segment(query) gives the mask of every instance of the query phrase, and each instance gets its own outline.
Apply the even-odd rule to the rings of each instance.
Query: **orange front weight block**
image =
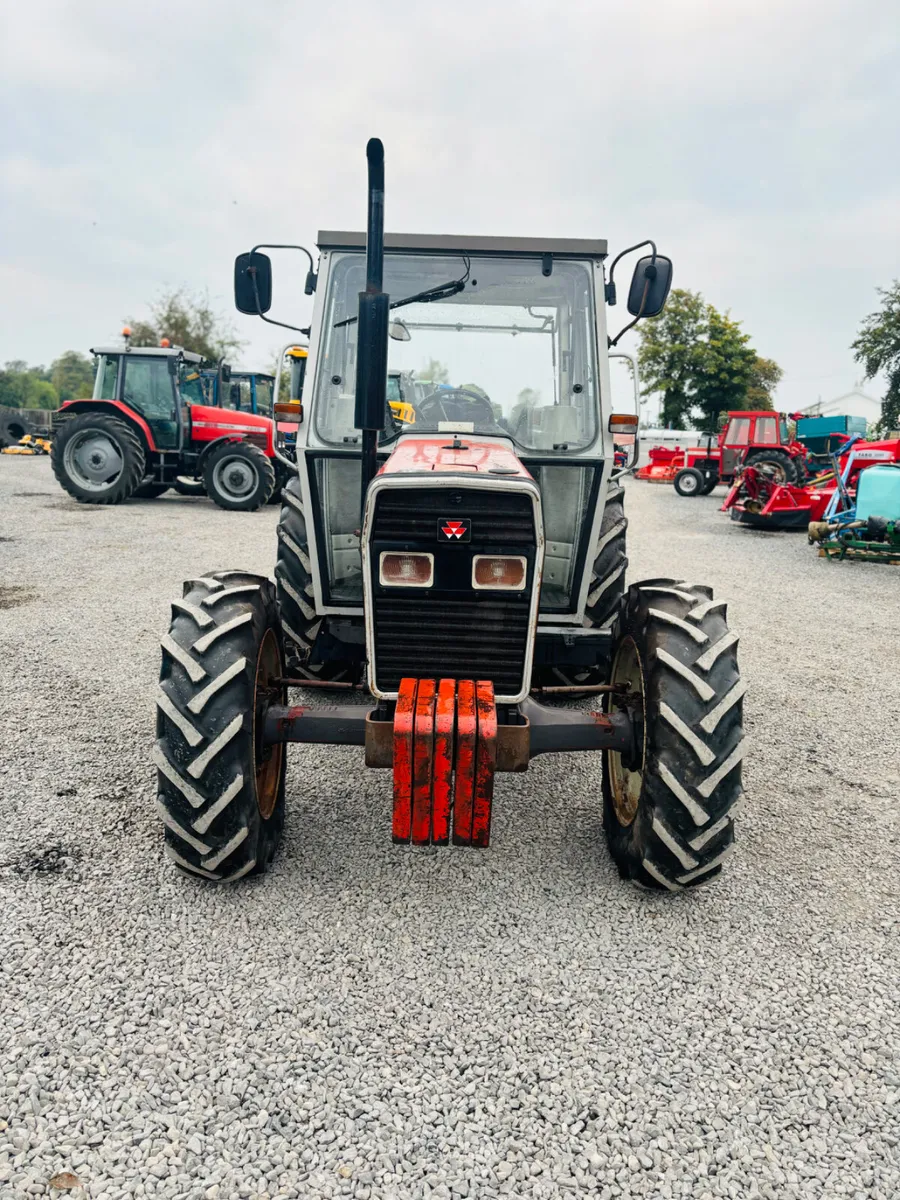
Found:
[[[485,846],[489,844],[494,773],[496,768],[497,720],[492,683],[485,681],[423,680],[405,679],[401,682],[394,718],[394,782],[393,841],[417,844],[447,844],[451,830],[454,844]]]

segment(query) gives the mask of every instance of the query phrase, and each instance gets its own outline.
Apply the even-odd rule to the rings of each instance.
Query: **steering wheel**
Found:
[[[485,425],[496,426],[497,422],[491,405],[483,396],[463,388],[435,390],[416,405],[417,422],[436,426],[440,421],[453,422],[471,421],[476,425]]]

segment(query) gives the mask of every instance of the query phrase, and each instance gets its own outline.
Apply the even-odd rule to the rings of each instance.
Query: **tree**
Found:
[[[643,395],[662,393],[661,425],[668,427],[682,427],[688,421],[694,402],[695,378],[702,368],[703,340],[706,332],[707,308],[701,295],[685,289],[673,289],[661,315],[641,323],[638,356]]]
[[[91,397],[93,390],[94,367],[90,359],[76,351],[72,350],[63,353],[50,366],[50,381],[55,389],[60,402],[78,398]]]
[[[773,394],[783,375],[783,371],[774,360],[761,357],[757,354],[751,368],[751,378],[746,397],[747,402],[746,408],[756,410],[774,410]]]
[[[433,358],[428,360],[417,374],[417,378],[437,384],[445,384],[449,383],[449,371],[448,366]]]
[[[150,306],[151,319],[147,321],[127,320],[132,331],[131,344],[137,346],[158,346],[162,338],[168,338],[171,343],[193,351],[212,361],[231,356],[242,349],[246,343],[238,339],[233,328],[211,308],[207,294],[196,296],[183,287],[164,294]]]
[[[863,321],[859,334],[851,345],[856,361],[863,364],[866,379],[870,380],[883,371],[887,378],[887,388],[883,403],[881,419],[876,429],[882,436],[893,430],[900,428],[900,280],[894,280],[889,288],[876,290],[881,299],[881,306],[879,310],[868,315]]]
[[[753,376],[753,367],[757,356],[749,345],[750,337],[741,330],[740,323],[732,319],[728,313],[721,314],[710,303],[706,315],[706,337],[700,357],[700,365],[693,379],[694,392],[693,401],[701,414],[692,419],[696,428],[706,430],[716,429],[721,412],[747,407],[748,390]]]
[[[47,377],[48,373],[43,366],[29,367],[24,361],[14,360],[6,363],[4,369],[0,371],[0,406],[15,408],[55,409],[59,403],[57,392]]]

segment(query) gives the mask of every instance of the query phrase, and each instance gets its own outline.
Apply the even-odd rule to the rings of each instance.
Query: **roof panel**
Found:
[[[607,241],[603,239],[528,238],[451,235],[386,233],[384,239],[385,249],[392,250],[463,253],[489,253],[522,256],[539,256],[546,253],[564,257],[603,258],[607,255]],[[320,231],[317,238],[317,245],[324,250],[365,248],[366,236],[364,232]]]

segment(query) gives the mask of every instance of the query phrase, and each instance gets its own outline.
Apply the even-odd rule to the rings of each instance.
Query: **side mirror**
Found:
[[[221,372],[221,379],[223,383],[227,383],[231,381],[232,373],[232,369],[230,365],[226,363],[222,363],[220,368]]]
[[[642,318],[658,316],[663,309],[671,287],[673,270],[672,262],[668,257],[657,254],[654,264],[652,256],[647,256],[640,259],[635,268],[630,286],[627,304],[628,310],[633,316]]]
[[[411,334],[407,326],[403,321],[398,319],[390,322],[388,332],[391,339],[404,342],[411,341]]]
[[[251,315],[262,315],[270,310],[272,299],[272,278],[271,259],[260,251],[238,255],[235,261],[234,282],[235,305],[239,312]]]

